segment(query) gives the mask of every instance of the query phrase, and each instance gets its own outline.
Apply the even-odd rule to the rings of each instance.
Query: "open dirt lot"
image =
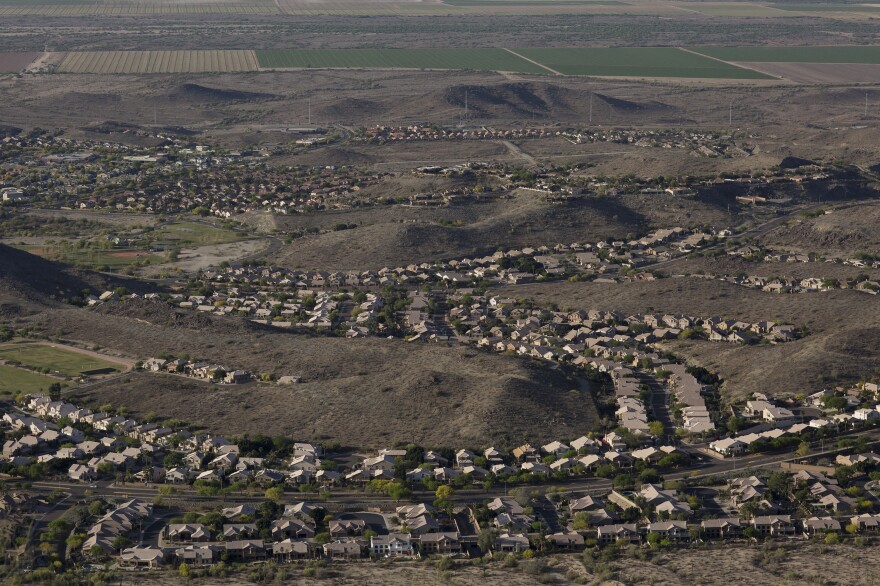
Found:
[[[40,53],[34,52],[0,52],[0,73],[16,73],[24,69],[33,61],[40,56]]]
[[[256,239],[237,242],[182,249],[176,262],[165,263],[158,267],[150,267],[145,269],[145,273],[155,273],[158,268],[162,270],[173,269],[179,269],[185,272],[195,272],[217,266],[224,261],[234,262],[238,260],[255,254],[266,248],[267,240]]]

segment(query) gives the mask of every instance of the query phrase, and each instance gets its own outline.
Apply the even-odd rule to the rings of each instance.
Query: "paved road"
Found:
[[[365,512],[355,512],[351,513],[343,513],[336,517],[340,520],[361,520],[365,522],[366,527],[380,535],[387,535],[389,532],[388,522],[384,515],[379,513]]]
[[[560,523],[557,509],[551,501],[545,495],[535,499],[533,507],[535,514],[545,525],[550,531],[550,533],[558,533],[564,530]]]
[[[803,460],[791,452],[777,454],[761,454],[732,459],[716,460],[706,456],[707,460],[689,468],[664,475],[664,480],[696,479],[726,475],[740,471],[779,467],[780,463]],[[91,485],[62,481],[40,481],[32,483],[32,489],[43,493],[61,489],[70,494],[68,503],[83,500],[87,491],[94,495],[118,500],[136,498],[152,501],[158,494],[156,487],[140,485],[117,485],[105,482]],[[522,486],[527,489],[548,490],[552,488],[561,493],[603,495],[612,489],[612,480],[599,478],[574,478],[568,481]],[[360,508],[394,505],[385,495],[356,491],[342,491],[337,490],[327,503],[337,507],[348,508]],[[249,496],[242,494],[208,497],[199,497],[192,488],[185,488],[175,499],[181,501],[220,505],[233,503],[264,502],[263,496]],[[500,493],[502,489],[498,487],[494,492],[481,489],[464,489],[456,491],[452,499],[457,505],[484,501],[490,496]],[[873,429],[842,435],[851,438],[866,436],[872,444],[880,443],[880,430]],[[822,450],[820,441],[812,443],[813,450],[811,457],[838,454],[851,448],[834,448]],[[283,503],[291,503],[303,500],[317,500],[318,495],[294,493],[284,496]],[[415,491],[412,500],[419,502],[430,502],[435,498],[431,491]]]
[[[675,428],[670,407],[670,392],[668,386],[657,380],[657,378],[643,371],[636,371],[636,375],[641,384],[646,385],[650,392],[649,399],[649,406],[655,419],[663,423],[665,436],[674,436]]]

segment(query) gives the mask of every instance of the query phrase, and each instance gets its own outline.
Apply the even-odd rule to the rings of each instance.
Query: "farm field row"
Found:
[[[360,16],[429,16],[479,14],[512,15],[592,14],[615,15],[637,14],[646,15],[667,15],[688,12],[720,17],[796,17],[804,14],[829,15],[838,17],[867,16],[880,11],[880,6],[873,4],[828,3],[765,3],[741,1],[700,2],[657,0],[453,0],[399,1],[385,0],[372,1],[332,0],[180,0],[0,0],[0,16],[52,16],[61,17],[96,16],[218,14],[280,14],[298,16],[337,15]]]
[[[880,46],[799,46],[795,47],[704,47],[692,49],[696,52],[717,59],[734,62],[767,62],[790,63],[836,63],[859,64],[880,64]]]
[[[318,50],[291,50],[257,51],[258,62],[262,68],[394,68],[419,69],[467,69],[489,71],[512,71],[524,73],[548,73],[548,71],[503,49],[486,48],[482,49],[406,49]]]
[[[0,4],[0,17],[25,16],[51,16],[64,17],[87,16],[164,15],[187,14],[276,14],[280,12],[274,5],[228,4],[215,3],[201,4],[152,4],[142,3],[120,4],[102,4],[98,3],[86,4],[62,4],[57,3],[44,5],[14,5]]]
[[[591,14],[643,14],[647,15],[680,14],[682,9],[665,0],[431,0],[419,1],[369,0],[365,1],[351,0],[180,0],[33,0],[0,0],[0,16],[57,16],[66,17],[103,15],[114,16],[137,15],[214,14],[279,14],[308,16],[321,15],[376,16],[389,15],[410,16],[466,15],[471,14],[516,15]]]
[[[0,73],[16,73],[22,70],[38,58],[43,53],[33,52],[0,52]]]
[[[805,12],[842,12],[846,13],[855,12],[861,12],[870,13],[880,11],[880,6],[873,4],[818,3],[808,3],[798,4],[778,3],[772,5],[773,8],[786,11]]]
[[[737,79],[771,79],[767,75],[674,48],[565,48],[561,49],[516,49],[509,51],[501,49],[343,50],[256,51],[259,63],[262,68],[354,68],[472,69],[547,74],[554,72],[566,75],[580,75],[641,77]]]
[[[566,75],[685,78],[726,79],[772,79],[767,75],[675,48],[595,48],[571,49],[549,48],[545,49],[517,49],[517,53]]]
[[[755,64],[763,63],[880,65],[880,46],[831,46],[827,47],[701,47],[690,50],[670,47],[602,48],[534,48],[518,49],[488,48],[288,50],[120,51],[72,52],[65,55],[57,70],[62,73],[120,74],[246,72],[270,69],[289,69],[354,68],[499,71],[534,74],[551,74],[643,78],[665,78],[743,80],[764,80],[783,77]],[[0,53],[0,66],[8,60],[10,70],[26,60],[26,56]],[[854,69],[850,74],[854,82],[860,81],[861,70]]]
[[[59,65],[58,71],[62,73],[188,73],[211,72],[235,72],[254,71],[259,68],[253,50],[183,51],[112,51],[90,52],[70,52]]]

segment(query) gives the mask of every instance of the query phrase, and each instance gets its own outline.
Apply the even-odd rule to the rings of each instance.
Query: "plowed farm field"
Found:
[[[41,53],[33,52],[0,52],[0,73],[18,73],[35,60],[40,57]]]
[[[70,52],[57,69],[62,73],[128,74],[147,73],[195,73],[256,71],[259,67],[254,51],[245,50],[219,50],[205,51],[184,50],[180,51],[113,51],[91,52]]]

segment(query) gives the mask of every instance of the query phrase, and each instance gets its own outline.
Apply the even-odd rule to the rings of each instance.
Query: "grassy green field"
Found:
[[[396,68],[419,69],[466,69],[486,71],[511,71],[527,73],[547,73],[545,70],[502,49],[492,48],[474,49],[366,49],[344,50],[287,50],[257,51],[257,56],[260,66],[266,68]]]
[[[0,359],[8,361],[14,360],[24,365],[40,370],[47,369],[52,373],[56,373],[71,377],[75,377],[92,371],[103,370],[122,371],[122,366],[116,363],[100,359],[95,357],[66,350],[62,348],[39,344],[17,344],[0,347]]]
[[[104,270],[117,270],[140,264],[158,264],[168,260],[164,255],[154,254],[142,250],[79,248],[72,246],[49,245],[45,246],[29,245],[17,245],[16,247],[36,255],[49,259],[84,268]]]
[[[880,64],[880,46],[803,46],[799,47],[700,47],[693,50],[702,54],[727,61],[754,62],[826,63],[876,64]]]
[[[758,72],[722,63],[718,61],[674,48],[543,48],[541,49],[517,49],[516,52],[528,58],[545,65],[565,75],[582,75],[648,77],[738,79],[772,79]]]
[[[249,237],[232,230],[207,224],[195,222],[182,222],[161,226],[151,233],[157,242],[184,247],[200,246],[222,244],[240,241]]]
[[[62,381],[46,376],[34,373],[18,368],[0,365],[0,393],[13,393],[24,392],[31,393],[41,391],[48,391],[50,384]],[[62,382],[62,387],[68,386]]]
[[[400,68],[427,69],[464,69],[547,74],[548,70],[528,61],[530,59],[566,75],[740,79],[771,79],[766,75],[673,48],[602,48],[514,49],[523,59],[502,49],[485,48],[481,49],[347,50],[316,50],[256,51],[260,66],[266,68]]]

